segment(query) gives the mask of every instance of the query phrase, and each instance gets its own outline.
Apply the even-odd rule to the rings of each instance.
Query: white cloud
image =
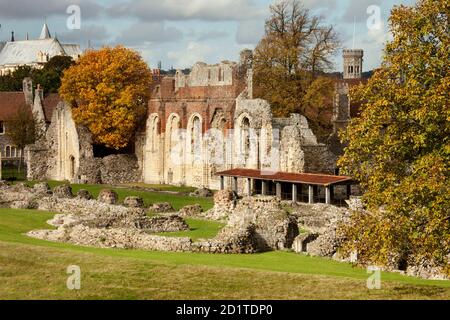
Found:
[[[111,6],[107,12],[113,16],[122,16],[126,15],[136,17],[143,19],[160,20],[170,20],[172,21],[181,20],[227,21],[246,20],[262,16],[266,10],[263,6],[256,4],[258,1],[246,0],[147,0],[129,0],[125,2]]]
[[[206,44],[192,41],[188,43],[186,48],[175,51],[170,51],[166,54],[170,60],[174,62],[176,68],[183,68],[190,67],[197,62],[203,61],[207,61],[210,55],[214,53],[214,49],[210,46]]]
[[[230,34],[224,30],[218,30],[212,29],[210,30],[198,32],[194,31],[190,34],[198,41],[215,40],[226,37]]]
[[[258,20],[252,20],[248,21],[241,21],[238,26],[236,34],[236,41],[238,44],[249,45],[255,45],[260,41],[264,34],[264,21]]]
[[[116,38],[116,42],[123,44],[132,46],[139,45],[146,43],[163,43],[178,40],[183,38],[183,33],[178,29],[174,27],[170,26],[166,26],[164,22],[141,22],[132,25],[127,29],[121,33],[121,35]]]
[[[103,42],[109,38],[110,36],[105,27],[98,25],[82,25],[82,28],[79,30],[74,30],[60,34],[58,34],[58,38],[63,42],[68,42],[81,44],[85,44],[89,41],[94,41],[93,46],[97,42]]]
[[[67,16],[66,10],[71,5],[79,5],[81,9],[82,17],[87,18],[97,17],[101,12],[103,7],[94,0],[13,0],[15,1],[7,0],[0,0],[0,18],[11,19],[17,20],[18,19],[27,19],[32,18],[43,19],[44,17],[57,16]]]

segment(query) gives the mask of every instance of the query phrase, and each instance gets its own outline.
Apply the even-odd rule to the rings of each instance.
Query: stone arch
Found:
[[[148,143],[147,146],[147,150],[148,150],[153,153],[157,153],[159,150],[159,145],[160,123],[160,119],[158,114],[152,114],[149,118],[147,128],[147,139]]]
[[[192,164],[197,163],[197,164],[201,162],[203,149],[202,144],[202,134],[203,120],[200,114],[194,112],[190,117],[188,121],[187,128],[187,138],[186,140],[187,144],[186,146],[187,154],[189,157],[189,162]]]
[[[163,155],[164,147],[161,146],[161,121],[160,116],[156,113],[149,115],[147,120],[146,133],[145,146],[144,150],[143,173],[144,181],[147,183],[162,183],[163,179],[161,169],[163,166]]]
[[[244,162],[248,162],[247,161],[250,155],[251,141],[251,133],[252,123],[250,115],[247,113],[243,113],[237,118],[236,125],[238,142],[237,147],[238,145],[238,153],[244,157]]]
[[[179,115],[175,113],[171,113],[167,119],[165,135],[165,162],[164,175],[166,183],[171,184],[185,184],[184,177],[183,167],[185,161],[184,157],[184,153],[183,140],[181,126],[181,119]]]
[[[255,124],[252,116],[248,112],[243,112],[236,118],[235,123],[235,130],[234,141],[235,145],[234,149],[235,153],[235,158],[234,163],[239,166],[247,168],[252,168],[256,169],[259,168],[259,132],[258,128]]]
[[[227,121],[225,113],[222,108],[216,108],[211,119],[210,128],[204,138],[205,142],[206,154],[207,176],[207,184],[214,189],[220,189],[220,178],[215,175],[217,172],[226,170],[230,161],[227,151]]]
[[[69,173],[70,179],[74,179],[75,175],[75,157],[72,155],[70,155],[69,158]]]

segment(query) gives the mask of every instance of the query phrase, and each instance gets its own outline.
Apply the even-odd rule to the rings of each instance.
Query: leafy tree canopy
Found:
[[[57,93],[61,83],[61,78],[64,70],[72,65],[74,62],[71,57],[63,56],[55,56],[46,63],[42,69],[34,69],[28,66],[21,66],[13,72],[11,74],[0,76],[0,91],[22,91],[23,86],[22,82],[24,78],[29,77],[33,80],[33,85],[36,87],[38,83],[43,87],[46,93]]]
[[[354,214],[352,224],[343,230],[349,237],[345,247],[348,251],[356,249],[362,262],[388,265],[393,258],[408,263],[427,260],[432,264],[446,267],[449,274],[450,232],[450,70],[450,25],[449,21],[450,3],[445,0],[421,0],[413,7],[399,6],[394,8],[390,20],[390,27],[394,39],[386,45],[384,63],[366,85],[359,86],[352,93],[352,99],[359,101],[364,105],[361,117],[352,121],[342,139],[349,144],[339,162],[344,171],[359,180],[366,191],[364,199],[372,214]]]
[[[324,72],[328,71],[332,66],[331,58],[338,48],[339,44],[337,35],[333,27],[324,25],[322,19],[311,14],[307,9],[303,8],[299,0],[284,0],[278,2],[270,7],[271,15],[266,22],[265,35],[256,48],[254,55],[254,73],[255,95],[270,102],[275,116],[282,117],[288,116],[292,113],[300,113],[307,116],[313,126],[317,129],[330,129],[330,119],[323,119],[323,109],[328,107],[330,115],[333,107],[330,102],[334,89],[334,85],[324,78]]]
[[[114,48],[106,47],[97,51],[92,50],[83,55],[76,64],[65,71],[60,90],[60,95],[72,104],[72,115],[77,124],[87,126],[93,136],[95,143],[109,148],[120,149],[126,147],[134,136],[136,129],[141,121],[145,118],[147,101],[150,95],[150,86],[152,79],[152,75],[147,65],[136,51],[119,46]]]

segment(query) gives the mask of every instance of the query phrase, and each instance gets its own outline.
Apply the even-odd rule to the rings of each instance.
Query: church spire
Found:
[[[51,35],[47,25],[46,22],[45,22],[42,29],[39,39],[42,40],[47,39],[51,39]]]

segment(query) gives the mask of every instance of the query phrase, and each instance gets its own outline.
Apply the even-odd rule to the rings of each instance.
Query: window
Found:
[[[2,121],[0,121],[0,134],[5,134],[5,129],[4,122]]]
[[[6,146],[5,149],[5,156],[6,158],[11,157],[11,146]]]

